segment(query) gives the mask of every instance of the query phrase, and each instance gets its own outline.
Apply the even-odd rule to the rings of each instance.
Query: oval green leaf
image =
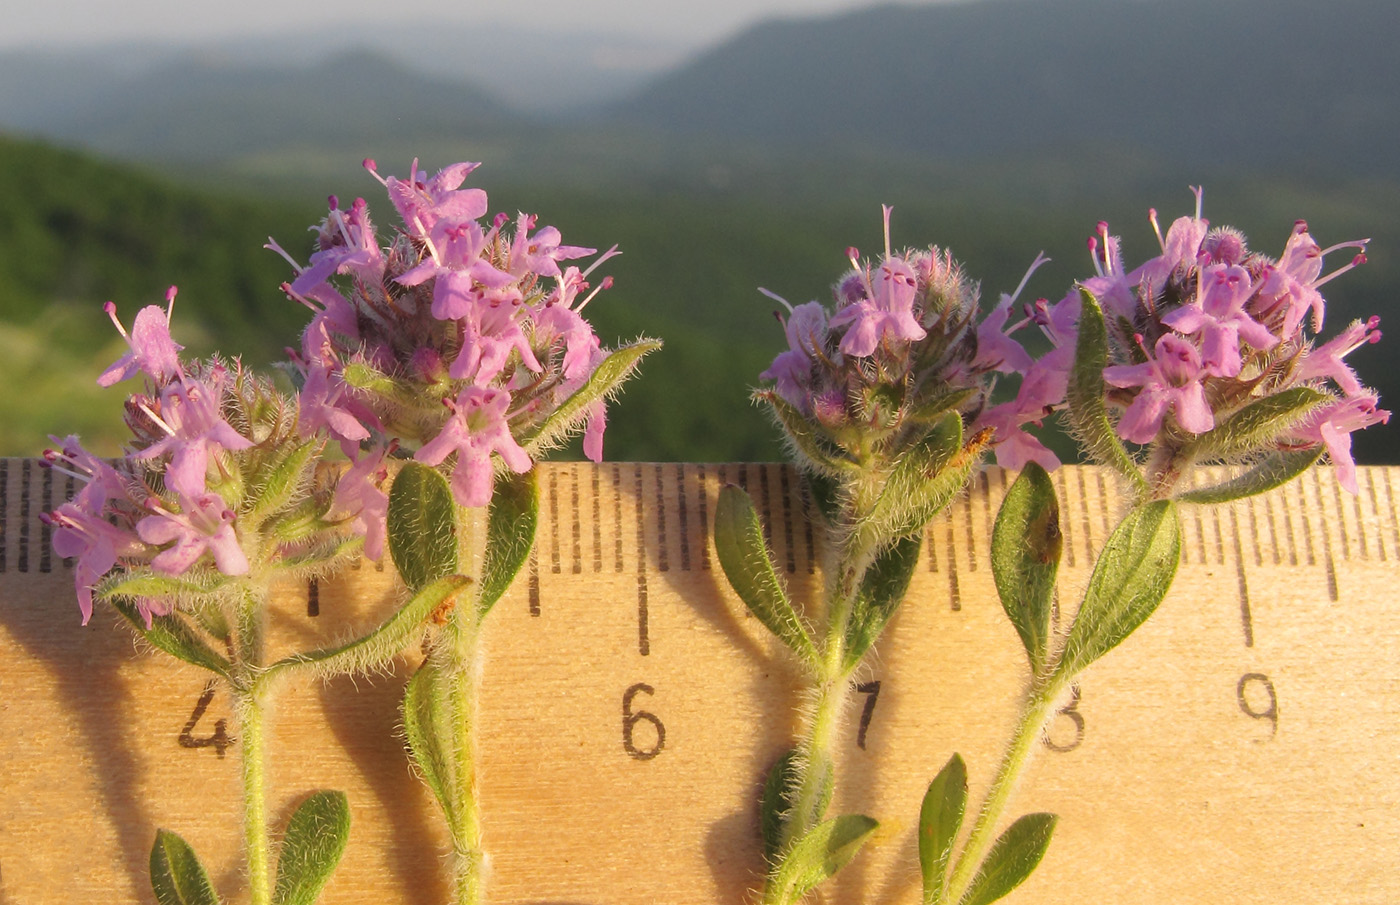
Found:
[[[996,841],[959,905],[988,905],[1007,895],[1023,882],[1041,861],[1048,846],[1057,820],[1056,814],[1034,813],[1023,816],[1013,823]]]
[[[773,565],[752,500],[743,489],[731,484],[721,489],[716,507],[714,533],[717,555],[730,584],[752,614],[809,665],[817,662],[816,649],[793,606]]]
[[[178,834],[160,828],[157,832],[149,861],[152,888],[159,905],[218,905],[219,901],[207,873],[192,848]]]
[[[150,629],[146,627],[144,619],[134,602],[124,597],[113,597],[111,602],[121,615],[153,646],[183,661],[227,677],[230,667],[229,661],[207,644],[199,631],[195,629],[178,610],[166,615],[152,616]]]
[[[446,477],[434,469],[414,462],[404,464],[392,484],[387,511],[387,539],[392,559],[406,586],[416,592],[435,580],[457,572],[456,509]]]
[[[1058,502],[1049,474],[1038,464],[1031,462],[1026,465],[1008,491],[999,510],[991,541],[991,567],[1002,606],[1018,633],[1027,652],[1033,673],[1038,677],[1044,672],[1049,654],[1051,611],[1057,571],[1062,549]]]
[[[458,825],[455,815],[455,796],[451,794],[455,775],[453,763],[441,741],[451,738],[451,707],[448,697],[448,688],[441,671],[431,659],[424,662],[411,678],[407,686],[402,707],[403,725],[410,755],[420,774],[443,808],[449,829]]]
[[[923,536],[921,532],[897,540],[875,557],[863,576],[854,601],[846,630],[843,670],[848,672],[856,667],[878,638],[906,595],[921,549]]]
[[[1102,310],[1090,292],[1081,288],[1081,315],[1079,320],[1075,359],[1067,390],[1067,413],[1082,446],[1093,460],[1109,466],[1129,480],[1139,493],[1146,492],[1148,487],[1135,462],[1118,437],[1107,413],[1103,374],[1108,354],[1106,327]]]
[[[314,905],[342,856],[347,842],[350,829],[350,813],[346,796],[340,791],[321,790],[312,794],[294,812],[283,840],[278,861],[277,875],[271,905]]]
[[[527,560],[534,543],[539,514],[537,477],[533,468],[522,474],[504,473],[496,477],[488,515],[487,540],[481,585],[477,602],[478,618],[483,617],[507,590]]]
[[[1123,641],[1154,612],[1170,588],[1179,562],[1181,541],[1178,515],[1175,503],[1163,499],[1132,509],[1117,527],[1100,553],[1085,596],[1066,641],[1057,672],[1068,680]]]
[[[1238,476],[1213,486],[1186,491],[1175,496],[1178,501],[1195,504],[1221,504],[1266,492],[1287,483],[1304,472],[1320,458],[1324,448],[1320,446],[1298,450],[1280,451],[1272,453]]]
[[[968,793],[966,766],[959,754],[955,753],[931,783],[923,799],[919,821],[919,855],[923,884],[923,905],[934,905],[942,900],[945,893],[948,865],[955,841],[963,821]]]

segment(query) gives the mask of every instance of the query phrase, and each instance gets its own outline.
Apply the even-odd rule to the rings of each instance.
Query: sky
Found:
[[[137,39],[188,42],[256,34],[303,32],[318,27],[380,22],[388,28],[403,28],[403,41],[412,42],[414,28],[491,22],[515,26],[538,24],[552,31],[573,30],[626,34],[699,44],[720,40],[757,21],[776,16],[812,16],[881,5],[880,0],[511,0],[486,3],[475,0],[419,0],[390,12],[383,0],[336,0],[334,4],[302,0],[45,0],[9,3],[0,26],[0,47],[53,48]],[[919,5],[950,0],[912,0]]]

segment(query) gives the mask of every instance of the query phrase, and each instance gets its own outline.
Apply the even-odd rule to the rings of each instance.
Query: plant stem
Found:
[[[834,750],[849,698],[849,670],[843,668],[846,646],[846,633],[859,581],[870,559],[859,551],[848,551],[828,583],[828,625],[814,693],[815,699],[802,744],[795,760],[796,775],[790,813],[784,823],[778,850],[785,856],[794,843],[820,822],[834,786]],[[783,901],[771,881],[765,889],[764,905],[777,905]]]
[[[454,754],[454,778],[450,793],[454,799],[452,835],[454,844],[453,879],[455,905],[478,905],[484,899],[484,854],[478,800],[476,728],[478,723],[476,681],[479,668],[479,645],[481,621],[474,593],[469,606],[460,604],[454,609],[447,650],[451,663],[449,696],[453,718],[451,743]],[[486,508],[466,509],[459,507],[458,522],[459,571],[476,579],[476,590],[480,588],[487,536],[485,521]]]
[[[239,716],[244,804],[244,824],[247,864],[252,905],[267,905],[270,899],[270,870],[269,855],[270,843],[267,828],[267,811],[265,789],[263,703],[257,692],[237,695],[236,707]]]
[[[236,635],[235,679],[232,690],[239,727],[244,807],[244,832],[251,905],[267,905],[271,896],[270,847],[267,820],[264,726],[265,690],[257,675],[263,659],[263,622],[265,611],[263,596],[249,589],[240,602]]]
[[[1033,682],[1026,696],[1019,723],[1009,743],[998,772],[985,798],[973,828],[955,864],[941,903],[958,903],[968,891],[995,839],[995,833],[1022,774],[1040,742],[1044,728],[1055,712],[1059,697],[1069,680],[1053,678],[1048,683],[1038,686]]]

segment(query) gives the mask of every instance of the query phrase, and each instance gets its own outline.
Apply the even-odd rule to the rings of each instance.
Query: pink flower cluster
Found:
[[[616,250],[607,251],[585,269],[563,263],[593,254],[595,250],[565,245],[555,227],[538,227],[534,215],[498,216],[484,223],[488,199],[481,189],[460,187],[477,163],[458,163],[428,177],[414,162],[407,179],[380,177],[372,160],[365,167],[381,181],[402,223],[383,247],[362,198],[343,210],[334,197],[305,268],[273,242],[269,246],[291,261],[299,273],[283,289],[315,313],[292,360],[302,382],[302,407],[311,422],[330,431],[350,456],[381,455],[386,443],[398,442],[419,461],[434,466],[454,456],[452,483],[455,498],[463,506],[483,506],[490,500],[495,457],[512,472],[528,471],[532,459],[524,446],[563,402],[583,387],[607,355],[581,311],[597,291],[612,284],[608,277],[590,294],[589,275]],[[583,412],[584,450],[594,461],[601,459],[605,412],[601,398]]]
[[[1329,398],[1274,442],[1274,449],[1325,445],[1344,487],[1356,490],[1350,432],[1389,419],[1374,392],[1363,386],[1344,358],[1360,345],[1379,341],[1378,318],[1354,322],[1329,342],[1318,344],[1314,337],[1322,330],[1326,304],[1319,287],[1363,262],[1366,241],[1347,242],[1322,250],[1302,221],[1297,222],[1278,260],[1248,250],[1244,236],[1230,227],[1210,229],[1200,212],[1201,193],[1198,188],[1196,215],[1178,218],[1162,236],[1154,210],[1150,215],[1162,252],[1131,271],[1124,268],[1119,241],[1103,223],[1089,244],[1097,273],[1081,284],[1102,306],[1110,339],[1110,362],[1104,373],[1110,404],[1120,412],[1116,433],[1131,444],[1181,444],[1213,429],[1232,413],[1257,400],[1304,385]],[[1012,411],[1041,413],[1062,403],[1073,358],[1081,298],[1075,290],[1053,307],[1040,302],[1033,315],[1056,348],[1028,371]],[[1324,276],[1324,256],[1345,248],[1358,252],[1345,265]]]
[[[162,587],[162,579],[194,579],[214,573],[228,577],[249,576],[251,549],[268,555],[260,524],[244,524],[239,517],[263,503],[254,491],[279,460],[274,452],[292,443],[319,442],[298,429],[295,406],[234,362],[230,365],[216,359],[187,365],[178,358],[181,347],[170,338],[169,319],[175,288],[167,294],[167,308],[151,305],[139,311],[130,334],[124,330],[110,301],[105,308],[129,345],[129,351],[97,379],[103,387],[140,374],[146,377],[145,390],[129,396],[125,408],[133,443],[114,464],[92,455],[71,435],[45,454],[47,463],[83,482],[74,499],[42,517],[54,528],[54,549],[63,557],[76,557],[75,584],[84,623],[91,617],[94,587],[114,568],[151,574],[150,590]],[[344,510],[323,524],[328,531],[383,506],[383,493],[363,476],[350,475],[336,492],[335,506]],[[135,601],[149,628],[151,617],[169,612],[182,585],[165,581],[169,594],[148,593]],[[261,521],[270,523],[276,511],[263,511]],[[311,463],[301,481],[309,485]],[[342,506],[342,497],[354,498],[350,507]]]
[[[1031,358],[1005,327],[1017,295],[1003,296],[999,305],[979,322],[978,290],[947,251],[936,247],[893,254],[889,244],[889,206],[884,208],[885,252],[876,263],[863,264],[855,248],[846,251],[851,267],[834,286],[835,310],[831,313],[817,301],[794,306],[764,290],[789,309],[784,325],[789,345],[760,376],[774,382],[777,394],[805,418],[815,422],[832,442],[852,453],[862,442],[861,437],[894,438],[919,410],[935,400],[961,397],[952,407],[971,417],[983,409],[994,372],[1021,373],[1031,364]],[[1031,272],[1045,260],[1037,257]]]

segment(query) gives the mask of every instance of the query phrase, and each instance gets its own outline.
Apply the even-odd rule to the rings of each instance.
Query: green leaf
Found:
[[[771,880],[776,896],[776,901],[790,903],[795,902],[816,886],[833,875],[853,858],[878,826],[877,821],[863,815],[843,815],[815,826],[792,846]]]
[[[534,542],[539,513],[537,477],[532,469],[524,474],[505,473],[496,477],[488,518],[488,535],[481,586],[477,602],[478,618],[483,617],[507,590],[527,560]]]
[[[456,509],[447,480],[436,469],[414,462],[404,464],[393,482],[389,497],[387,517],[387,538],[391,556],[406,586],[416,592],[433,581],[456,572],[458,565],[455,515]]]
[[[1103,372],[1108,363],[1107,333],[1102,310],[1090,292],[1081,288],[1081,310],[1075,359],[1067,390],[1068,417],[1082,446],[1093,460],[1109,466],[1129,480],[1138,493],[1146,492],[1148,487],[1135,462],[1118,437],[1107,413]]]
[[[168,830],[160,829],[156,835],[149,862],[152,888],[159,905],[218,905],[219,901],[207,873],[193,850],[180,836]]]
[[[536,428],[520,440],[521,445],[536,459],[537,454],[557,444],[580,424],[587,414],[587,409],[595,403],[612,397],[632,374],[644,356],[661,348],[662,342],[655,340],[643,339],[615,350],[597,367],[584,386],[563,402]]]
[[[913,576],[923,540],[922,532],[898,540],[878,554],[861,579],[846,629],[846,648],[843,660],[843,670],[848,672],[856,666],[877,639],[903,600]]]
[[[931,783],[923,799],[919,821],[919,855],[923,884],[923,902],[928,905],[941,902],[944,895],[949,860],[964,817],[968,791],[966,767],[960,755],[955,753]]]
[[[307,442],[288,446],[276,451],[274,461],[259,472],[265,477],[260,485],[250,489],[255,498],[254,506],[245,514],[246,524],[261,525],[264,519],[281,511],[298,499],[309,481],[310,475],[308,465],[324,444],[317,442]]]
[[[342,792],[323,790],[314,793],[299,806],[290,820],[281,848],[271,905],[314,905],[322,890],[341,858],[347,843],[350,829],[350,813],[346,796]]]
[[[1085,596],[1066,641],[1058,672],[1068,680],[1124,640],[1155,611],[1170,587],[1179,562],[1181,541],[1178,515],[1174,502],[1166,500],[1147,503],[1132,510],[1117,527],[1100,553]]]
[[[990,439],[990,435],[979,433],[964,445],[961,416],[953,413],[946,416],[906,452],[894,466],[868,517],[857,530],[856,544],[863,547],[880,548],[899,538],[919,532],[962,491]]]
[[[1174,496],[1177,501],[1195,504],[1220,504],[1269,491],[1290,481],[1310,468],[1322,455],[1324,447],[1320,446],[1298,450],[1278,451],[1270,454],[1244,473],[1214,486],[1187,491]]]
[[[1049,656],[1051,610],[1057,571],[1062,549],[1058,502],[1048,472],[1032,461],[1026,465],[1008,491],[999,510],[991,541],[991,567],[1003,608],[1017,631],[1027,652],[1033,673],[1038,677],[1043,673]]]
[[[437,611],[453,596],[471,584],[471,579],[461,575],[450,575],[427,585],[369,634],[337,646],[291,655],[267,667],[258,677],[258,682],[267,683],[284,671],[310,668],[325,676],[365,672],[383,665],[414,642]]]
[[[767,775],[760,804],[760,826],[765,862],[770,865],[776,865],[779,859],[784,827],[792,805],[791,794],[798,780],[798,774],[795,762],[797,755],[797,750],[789,750],[778,759]]]
[[[182,613],[175,611],[166,615],[153,616],[151,627],[147,630],[144,619],[134,601],[121,597],[112,597],[111,603],[145,639],[155,647],[183,661],[227,677],[231,665],[227,659],[210,647]]]
[[[815,646],[786,594],[765,543],[757,513],[748,494],[738,486],[730,484],[721,489],[716,507],[714,532],[717,556],[732,587],[751,612],[771,631],[807,663],[815,665],[817,661]]]
[[[923,400],[910,408],[907,416],[915,421],[932,425],[960,407],[982,391],[977,386],[968,388],[952,389]]]
[[[1329,400],[1328,395],[1310,387],[1300,386],[1255,400],[1224,419],[1213,429],[1192,441],[1182,453],[1192,462],[1234,459],[1271,445],[1310,413]]]
[[[420,666],[408,683],[402,709],[405,734],[410,754],[424,781],[432,791],[443,809],[448,827],[458,826],[455,816],[455,797],[452,793],[455,783],[454,766],[441,741],[451,738],[452,711],[449,699],[449,685],[442,671],[431,659]]]
[[[999,837],[981,866],[960,905],[988,905],[1009,894],[1029,876],[1042,859],[1049,844],[1057,819],[1056,815],[1047,813],[1033,813],[1020,817]]]
[[[831,476],[853,472],[856,466],[844,453],[825,440],[824,435],[817,424],[804,415],[774,391],[758,391],[753,394],[753,399],[767,403],[772,409],[777,420],[795,449],[806,461],[802,463],[810,471]]]

